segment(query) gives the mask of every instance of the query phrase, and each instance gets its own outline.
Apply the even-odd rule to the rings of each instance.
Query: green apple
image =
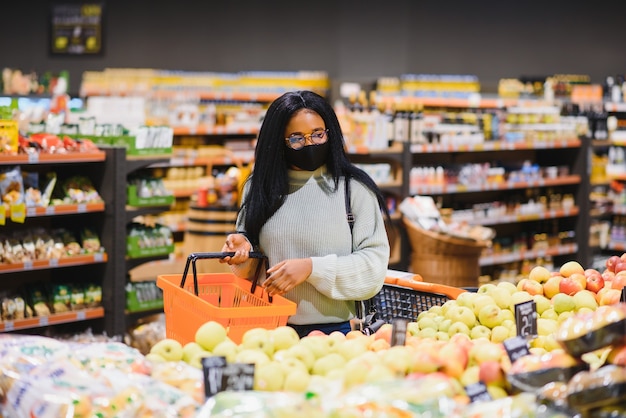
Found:
[[[159,354],[151,352],[149,352],[149,353],[145,355],[146,360],[147,360],[153,363],[163,363],[168,361]]]
[[[501,316],[503,320],[510,320],[515,321],[515,317],[514,313],[515,312],[510,309],[501,309]]]
[[[263,391],[271,391],[273,392],[282,390],[284,386],[285,376],[284,372],[279,362],[273,361],[267,361],[269,362],[256,366],[255,365],[254,376],[254,380],[253,389]]]
[[[446,332],[448,331],[437,331],[434,338],[437,340],[442,341],[447,341],[450,339],[450,335]]]
[[[442,310],[441,314],[442,313],[445,317],[446,316],[448,311],[450,308],[458,306],[457,301],[454,299],[449,299],[451,300],[447,300],[442,306],[441,304]]]
[[[288,392],[305,393],[307,390],[310,382],[311,376],[307,370],[294,369],[287,373],[286,372],[283,386],[283,390]]]
[[[513,307],[517,304],[528,301],[533,300],[533,295],[532,295],[526,291],[522,290],[517,290],[516,292],[511,295],[512,300],[511,301],[511,307]]]
[[[453,322],[452,320],[448,318],[444,318],[441,322],[438,323],[438,327],[437,330],[443,332],[447,332],[450,326]]]
[[[437,316],[442,316],[443,314],[443,308],[439,305],[434,305],[429,308],[428,311]]]
[[[437,329],[429,328],[423,328],[425,329],[421,329],[418,333],[419,338],[427,338],[436,339],[436,336],[439,331]]]
[[[254,364],[258,366],[268,363],[271,361],[270,357],[263,351],[259,349],[255,349],[249,348],[250,349],[243,348],[236,354],[235,358],[235,362],[239,363]]]
[[[170,338],[166,338],[161,340],[151,347],[150,352],[151,353],[157,354],[164,358],[167,361],[181,361],[183,358],[183,347],[179,341]]]
[[[241,347],[244,349],[248,349],[261,350],[266,354],[271,357],[275,351],[274,344],[273,340],[271,336],[270,330],[263,328],[253,328],[248,330],[243,334],[241,342]]]
[[[330,348],[328,336],[324,335],[307,335],[300,339],[299,345],[303,345],[307,347],[314,354],[317,359],[329,353],[330,352]]]
[[[414,321],[411,321],[407,323],[407,331],[410,335],[415,336],[417,335],[420,329],[418,323]]]
[[[370,363],[361,361],[361,358],[355,358],[346,362],[344,369],[345,374],[344,385],[347,389],[364,383],[368,372],[370,368]],[[380,360],[376,359],[376,363]]]
[[[504,319],[502,312],[504,311],[495,304],[490,304],[492,305],[487,305],[482,308],[481,309],[478,316],[478,319],[481,324],[491,329],[498,325],[501,325]]]
[[[473,299],[477,296],[478,296],[478,294],[473,292],[464,292],[460,294],[459,294],[456,299],[458,305],[467,307],[471,309],[474,305]]]
[[[496,287],[501,288],[503,288],[508,291],[510,295],[511,295],[517,291],[517,286],[514,284],[510,282],[506,281],[500,281],[496,286]]]
[[[274,358],[273,361],[279,362],[285,373],[288,374],[295,370],[300,370],[305,371],[308,375],[309,371],[308,366],[301,360],[295,357],[285,357],[281,358]]]
[[[534,294],[533,299],[535,301],[537,314],[541,315],[546,310],[551,308],[552,306],[550,299],[549,299],[543,295],[535,295]]]
[[[495,343],[501,343],[505,341],[505,340],[509,338],[509,328],[503,325],[496,325],[491,331],[491,333],[490,340]]]
[[[558,293],[552,297],[553,308],[558,315],[564,312],[574,311],[576,307],[576,303],[573,297],[567,294],[563,293]]]
[[[512,295],[510,291],[504,287],[498,285],[493,288],[487,293],[495,302],[501,309],[505,309],[510,307],[512,302]]]
[[[482,338],[490,339],[491,335],[491,329],[484,325],[478,324],[473,327],[470,331],[470,336],[473,340],[477,339]]]
[[[448,330],[448,335],[451,337],[456,334],[460,334],[459,333],[467,335],[469,337],[470,333],[470,329],[465,323],[461,322],[453,322],[450,326]]]
[[[330,352],[316,359],[312,369],[311,373],[317,375],[325,376],[333,370],[345,367],[346,360],[343,356],[337,353]]]
[[[463,372],[459,380],[463,386],[468,386],[475,383],[479,383],[479,366],[475,364],[467,367]]]
[[[446,318],[450,319],[454,322],[459,322],[464,323],[467,327],[471,329],[477,322],[477,318],[472,309],[466,306],[458,306],[454,307],[451,307],[446,314]]]
[[[183,346],[183,353],[182,360],[188,363],[190,359],[194,357],[195,353],[199,352],[203,352],[207,350],[204,350],[199,344],[194,341],[190,341],[192,342],[189,342]]]
[[[368,347],[367,342],[363,339],[347,339],[336,345],[333,351],[343,356],[345,360],[349,360],[355,358],[368,351]]]
[[[501,344],[495,343],[488,341],[479,343],[475,343],[469,350],[469,359],[470,363],[475,364],[479,364],[488,361],[500,361],[505,354],[506,356],[506,352]]]
[[[438,329],[437,321],[436,321],[434,317],[426,316],[422,317],[417,322],[420,330],[428,328],[432,328],[436,330]]]
[[[474,303],[472,307],[472,309],[476,317],[478,317],[478,314],[480,310],[483,306],[489,305],[496,304],[496,303],[492,296],[488,294],[484,293],[480,294],[478,294],[474,299]]]
[[[274,349],[275,351],[288,348],[296,344],[300,341],[300,337],[294,328],[284,325],[285,326],[280,326],[270,331],[271,336],[273,343]]]
[[[598,305],[595,294],[588,290],[584,289],[574,293],[573,297],[575,304],[575,310],[579,312],[581,308],[587,308],[593,311],[597,309]]]
[[[395,380],[397,379],[396,373],[388,367],[383,364],[373,364],[368,370],[365,377],[364,382],[369,383],[376,382],[376,383]]]
[[[196,368],[198,369],[202,369],[202,359],[206,357],[210,357],[214,355],[211,352],[204,350],[194,353],[187,363],[191,366]]]
[[[213,349],[212,354],[225,357],[228,363],[231,363],[235,361],[236,356],[238,352],[241,347],[235,343],[235,342],[228,338],[221,342]]]
[[[313,366],[316,359],[315,355],[310,348],[303,344],[300,343],[289,348],[284,351],[284,357],[292,357],[297,359],[301,361],[307,368],[307,370],[311,371]]]
[[[397,346],[392,346],[388,349],[382,352],[382,363],[384,364],[393,371],[400,377],[404,376],[408,373],[412,366],[413,356],[412,354],[413,348],[402,345],[395,345]]]
[[[551,307],[542,312],[540,315],[541,318],[550,319],[554,319],[554,320],[558,319],[559,315],[559,314],[555,313],[557,312]]]
[[[212,351],[215,346],[224,340],[227,336],[227,330],[221,323],[214,321],[208,321],[201,325],[196,331],[194,341],[201,346],[205,350]]]
[[[541,318],[541,317],[537,319],[537,329],[538,335],[543,336],[551,335],[556,333],[558,329],[558,324],[557,320],[551,319]]]
[[[496,285],[492,283],[486,283],[482,285],[477,289],[477,293],[487,293],[493,289]]]

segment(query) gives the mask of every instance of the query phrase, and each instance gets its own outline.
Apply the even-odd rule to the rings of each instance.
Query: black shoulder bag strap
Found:
[[[367,335],[373,334],[385,321],[377,320],[376,315],[377,313],[373,298],[368,300],[356,301],[355,300],[356,316],[359,322],[360,331]],[[344,180],[345,186],[345,205],[347,220],[352,234],[355,220],[354,215],[351,210],[351,204],[350,200],[351,196],[350,187],[350,179],[347,175]]]

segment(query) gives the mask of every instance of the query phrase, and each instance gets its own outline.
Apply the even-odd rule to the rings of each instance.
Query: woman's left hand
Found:
[[[306,280],[312,272],[312,260],[309,258],[291,259],[282,261],[276,264],[267,270],[267,277],[263,284],[263,286],[269,295],[280,295],[284,294]]]

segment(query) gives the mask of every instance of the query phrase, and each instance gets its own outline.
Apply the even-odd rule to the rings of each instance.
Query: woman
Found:
[[[297,311],[287,322],[302,336],[313,330],[350,332],[355,310],[355,301],[369,299],[381,290],[387,272],[390,249],[382,214],[388,215],[384,198],[374,182],[365,172],[351,163],[346,154],[340,124],[332,107],[322,96],[310,91],[287,92],[270,105],[259,131],[253,171],[244,186],[242,203],[237,222],[237,233],[228,236],[222,251],[236,253],[219,261],[231,265],[232,272],[240,277],[250,277],[258,261],[247,256],[253,247],[268,257],[270,267],[262,284],[269,295],[282,295],[297,304]],[[350,178],[350,206],[355,219],[352,233],[346,215],[344,180]]]

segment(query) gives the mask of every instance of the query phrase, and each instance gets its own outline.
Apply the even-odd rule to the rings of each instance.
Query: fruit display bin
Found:
[[[196,330],[204,323],[211,320],[218,322],[227,328],[229,338],[239,344],[243,335],[247,330],[254,328],[272,329],[286,324],[288,317],[296,313],[296,304],[278,295],[270,297],[253,281],[240,278],[231,273],[206,273],[198,274],[194,263],[199,259],[213,258],[212,259],[222,258],[228,253],[193,253],[188,256],[183,274],[166,274],[157,276],[157,286],[163,290],[163,306],[165,315],[166,337],[177,340],[183,345],[194,340]],[[193,269],[189,273],[190,263]]]
[[[477,287],[480,272],[479,258],[484,248],[490,247],[490,242],[463,238],[448,235],[435,231],[425,230],[415,223],[406,218],[402,218],[410,244],[411,250],[411,267],[412,271],[423,276],[425,280],[455,287]]]
[[[416,320],[419,313],[427,310],[433,306],[442,306],[446,301],[456,299],[458,295],[468,290],[456,287],[434,283],[424,282],[421,275],[415,275],[411,278],[407,278],[387,277],[381,291],[375,296],[373,301],[377,311],[378,318],[383,320],[388,323],[392,322],[396,318],[406,319],[412,321]]]

